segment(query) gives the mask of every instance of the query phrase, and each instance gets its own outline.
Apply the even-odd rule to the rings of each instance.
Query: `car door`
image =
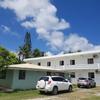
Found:
[[[65,79],[61,77],[59,79],[59,84],[60,90],[66,90],[67,88],[67,83]]]
[[[62,89],[61,79],[58,77],[52,77],[52,79],[54,82],[55,86],[59,87],[58,88],[58,91],[61,91]]]
[[[62,79],[59,77],[57,77],[57,83],[59,91],[63,90],[63,88]]]
[[[63,77],[63,84],[62,82],[63,88],[63,90],[68,90],[69,86],[68,84],[68,80],[65,80]]]
[[[67,89],[68,91],[69,87],[69,80],[66,79],[65,82],[65,89]]]

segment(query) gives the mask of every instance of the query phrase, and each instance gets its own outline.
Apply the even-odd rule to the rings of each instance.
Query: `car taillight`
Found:
[[[48,81],[48,84],[52,83],[50,82],[52,81]]]

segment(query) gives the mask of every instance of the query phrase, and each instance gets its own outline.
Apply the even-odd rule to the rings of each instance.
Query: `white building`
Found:
[[[35,64],[44,67],[42,66],[47,67],[58,70],[57,72],[47,72],[47,74],[54,74],[52,75],[56,74],[58,75],[60,71],[60,75],[64,75],[65,74],[69,76],[70,77],[71,77],[72,82],[75,83],[76,83],[78,78],[81,77],[89,77],[94,78],[95,82],[96,80],[97,85],[100,85],[100,50],[98,51],[89,51],[83,52],[71,53],[60,55],[48,56],[44,57],[34,58],[25,59],[24,61],[31,64]]]
[[[72,53],[60,55],[58,55],[46,57],[32,58],[23,60],[27,63],[21,64],[17,64],[8,66],[8,69],[5,71],[0,72],[0,87],[15,89],[35,89],[36,85],[36,84],[38,80],[41,76],[50,75],[61,75],[67,78],[71,79],[72,83],[76,83],[78,78],[81,77],[88,77],[95,78],[93,79],[97,82],[95,83],[100,86],[100,51],[89,51],[85,52],[82,52]]]

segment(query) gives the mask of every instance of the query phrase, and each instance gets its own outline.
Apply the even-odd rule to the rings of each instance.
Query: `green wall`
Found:
[[[46,75],[46,72],[45,72],[41,71],[43,72],[37,71],[32,71],[26,70],[26,76],[25,80],[19,80],[19,70],[14,70],[13,83],[12,88],[15,89],[34,89],[36,86],[37,80],[42,76]]]
[[[19,80],[19,70],[9,70],[7,71],[7,75],[6,79],[0,79],[0,85],[3,86],[8,87],[14,89],[35,89],[36,85],[36,84],[38,80],[41,76],[45,76],[46,74],[46,72],[44,71],[38,71],[30,70],[26,70],[26,76],[25,80]],[[65,78],[68,78],[68,74],[66,72],[65,74]]]
[[[13,75],[13,70],[7,70],[6,77],[6,79],[0,79],[0,86],[2,86],[10,88],[12,87]]]

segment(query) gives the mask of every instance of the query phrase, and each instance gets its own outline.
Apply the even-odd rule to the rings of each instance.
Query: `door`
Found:
[[[62,78],[59,78],[59,84],[60,90],[67,90],[68,86],[67,82],[64,78],[60,77]]]

